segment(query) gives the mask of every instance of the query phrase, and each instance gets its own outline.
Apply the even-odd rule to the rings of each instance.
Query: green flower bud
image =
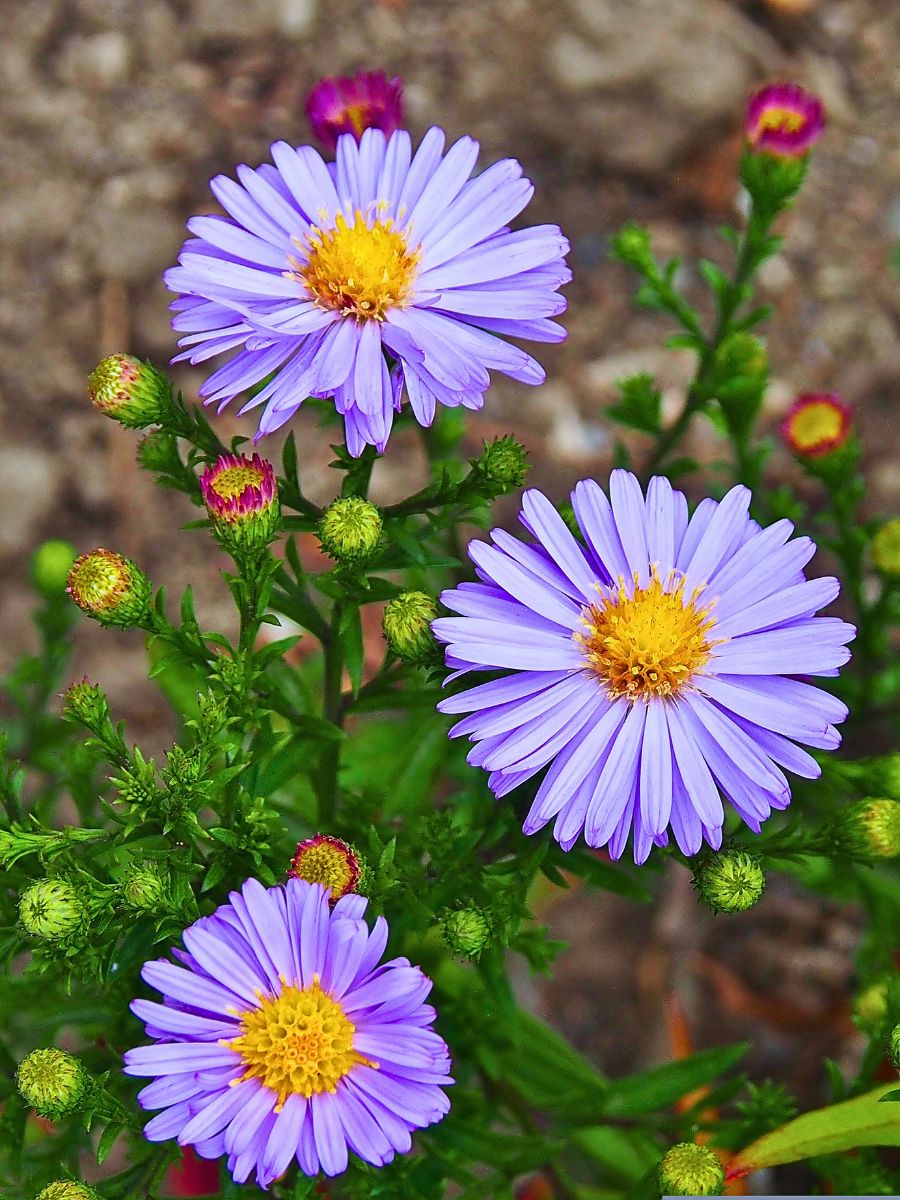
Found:
[[[16,1073],[16,1082],[20,1093],[26,1102],[39,1114],[51,1118],[67,1115],[81,1107],[89,1088],[90,1078],[79,1060],[65,1051],[53,1047],[34,1051],[19,1063]]]
[[[900,801],[884,798],[867,798],[852,803],[844,811],[837,822],[836,839],[839,845],[862,857],[873,858],[893,858],[900,854]]]
[[[164,872],[151,860],[130,868],[120,883],[120,892],[123,904],[128,908],[136,912],[153,912],[165,907],[169,896],[169,882]]]
[[[78,889],[69,881],[59,878],[47,878],[31,884],[22,895],[19,902],[19,916],[25,930],[33,936],[50,941],[63,939],[81,926],[85,916],[85,907]]]
[[[441,929],[446,944],[453,953],[473,958],[477,957],[489,941],[491,936],[491,928],[489,920],[481,910],[474,908],[464,908],[445,913],[441,923]]]
[[[613,239],[613,251],[619,260],[646,274],[655,274],[657,269],[652,255],[649,231],[642,226],[630,223],[625,225]]]
[[[765,875],[759,857],[743,851],[730,850],[703,858],[694,871],[694,885],[703,900],[714,913],[736,913],[750,908],[760,899],[765,887]]]
[[[99,1193],[88,1185],[77,1181],[67,1180],[60,1180],[49,1183],[38,1195],[35,1200],[102,1200]]]
[[[108,704],[103,689],[85,679],[70,686],[63,696],[63,716],[89,728],[93,729],[107,721],[110,716]]]
[[[69,572],[67,591],[78,606],[102,625],[129,628],[142,623],[148,614],[151,586],[147,578],[133,562],[116,553],[100,548],[77,558]]]
[[[724,1170],[722,1164],[714,1152],[703,1146],[686,1142],[674,1145],[662,1159],[658,1169],[658,1182],[663,1195],[685,1195],[703,1196],[720,1194],[724,1183]]]
[[[172,390],[168,379],[150,364],[129,355],[116,354],[104,358],[94,369],[89,377],[89,400],[100,412],[129,428],[140,429],[163,422],[171,412]]]
[[[900,1071],[900,1024],[896,1024],[891,1032],[889,1042],[890,1053],[892,1061],[897,1070]]]
[[[66,541],[53,539],[45,542],[39,546],[32,556],[30,564],[31,577],[37,591],[47,599],[54,599],[62,595],[67,583],[68,574],[77,555],[76,548]]]
[[[869,984],[853,999],[853,1017],[858,1027],[868,1034],[876,1034],[881,1031],[889,1016],[889,977],[883,977]]]
[[[893,577],[900,577],[900,517],[888,521],[879,528],[872,539],[871,546],[872,561],[877,570],[885,575]]]
[[[383,525],[381,513],[375,505],[359,497],[346,497],[335,500],[324,513],[319,524],[319,536],[323,550],[338,562],[353,564],[365,562],[375,554],[379,546]]]
[[[436,601],[424,592],[412,591],[404,593],[388,602],[385,608],[382,621],[382,631],[389,648],[400,660],[410,665],[421,666],[437,665],[440,661],[440,649],[431,630],[431,623],[437,615]]]
[[[481,492],[488,498],[495,498],[519,488],[524,484],[528,468],[527,453],[522,445],[514,437],[506,435],[484,444],[481,456],[472,463],[474,470],[478,473]]]

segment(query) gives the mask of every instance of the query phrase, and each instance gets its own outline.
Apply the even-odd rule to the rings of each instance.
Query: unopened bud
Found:
[[[215,464],[204,471],[200,480],[203,497],[214,533],[222,545],[233,555],[265,548],[276,536],[281,515],[274,470],[271,464],[255,453],[250,459],[240,455],[228,454],[219,457]]]
[[[319,535],[323,551],[339,562],[353,564],[365,562],[373,556],[379,547],[383,525],[381,514],[375,505],[359,497],[346,497],[335,500],[324,513],[319,525]]]
[[[685,1142],[674,1145],[663,1158],[658,1169],[659,1186],[663,1195],[690,1196],[720,1195],[724,1182],[724,1170],[721,1162],[712,1150],[694,1143]]]
[[[889,1041],[890,1055],[894,1065],[900,1072],[900,1024],[896,1024],[892,1030]]]
[[[882,1030],[889,1016],[889,982],[887,977],[873,981],[855,996],[853,1004],[853,1016],[856,1023],[865,1033],[875,1034]]]
[[[334,903],[345,895],[357,891],[361,876],[363,864],[359,855],[353,847],[340,839],[329,835],[319,834],[299,843],[290,864],[289,875],[300,880],[330,888],[330,901]]]
[[[101,412],[129,428],[141,429],[164,421],[171,410],[171,386],[167,378],[153,366],[130,355],[116,354],[104,358],[94,369],[89,377],[89,397],[92,404]]]
[[[714,913],[734,913],[744,911],[755,905],[762,895],[765,887],[765,874],[758,857],[741,850],[729,850],[704,858],[695,869],[694,884],[700,896]]]
[[[67,591],[77,605],[102,625],[129,628],[141,623],[148,613],[151,587],[147,578],[133,562],[116,553],[100,548],[77,558],[69,571]]]
[[[444,939],[448,947],[453,953],[473,958],[477,957],[491,939],[491,926],[487,917],[481,910],[474,908],[464,908],[445,913],[441,923],[441,928]]]
[[[122,901],[126,907],[136,912],[154,912],[165,906],[169,892],[168,879],[155,863],[149,861],[131,867],[122,880],[120,886]]]
[[[524,484],[528,468],[527,453],[522,445],[512,436],[503,436],[484,444],[483,451],[479,458],[472,463],[479,476],[480,490],[488,498],[495,498],[519,488]]]
[[[70,686],[63,696],[63,716],[80,724],[92,729],[109,719],[109,709],[106,697],[101,687],[85,679]]]
[[[644,273],[650,274],[655,273],[656,267],[651,250],[650,235],[645,227],[630,223],[622,228],[613,240],[613,250],[618,259]]]
[[[17,1088],[24,1099],[38,1114],[51,1118],[67,1115],[81,1107],[87,1093],[90,1079],[80,1061],[72,1055],[56,1048],[51,1047],[34,1051],[19,1063],[16,1073]]]
[[[868,798],[851,803],[841,815],[837,824],[837,840],[839,845],[860,856],[871,858],[893,858],[900,854],[900,801],[884,798]]]
[[[63,939],[81,926],[85,915],[85,907],[78,889],[69,881],[59,878],[47,878],[31,884],[22,895],[19,902],[19,915],[23,926],[28,933],[36,937],[50,941]]]
[[[71,1180],[60,1180],[49,1183],[38,1195],[35,1200],[103,1200],[95,1189],[84,1183]]]
[[[418,591],[404,593],[388,602],[385,608],[382,621],[383,634],[390,650],[402,661],[410,665],[421,666],[437,665],[440,661],[440,651],[431,629],[431,623],[437,615],[436,601],[428,594]]]
[[[35,588],[40,594],[49,599],[54,599],[61,596],[65,589],[69,572],[77,555],[76,548],[66,541],[53,539],[45,542],[39,546],[32,556],[30,564],[30,572]]]
[[[895,518],[888,521],[879,528],[872,539],[871,546],[872,561],[877,570],[883,574],[893,577],[900,577],[900,518]]]

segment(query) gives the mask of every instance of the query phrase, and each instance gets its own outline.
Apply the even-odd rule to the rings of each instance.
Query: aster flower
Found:
[[[850,436],[851,424],[851,410],[836,393],[806,393],[799,396],[787,413],[781,425],[782,436],[789,449],[800,459],[812,459],[823,457],[844,446]]]
[[[389,136],[403,124],[403,80],[399,76],[389,80],[384,71],[359,71],[351,76],[335,76],[322,79],[310,91],[306,104],[306,112],[315,136],[329,152],[335,152],[338,136],[350,133],[358,142],[366,129],[375,127]]]
[[[704,839],[716,849],[721,844],[724,796],[755,832],[771,811],[788,805],[791,791],[782,767],[809,778],[820,775],[819,765],[796,742],[830,750],[840,743],[834,724],[847,717],[845,704],[797,677],[834,674],[847,659],[854,628],[841,620],[813,615],[839,593],[836,578],[807,581],[802,570],[816,549],[810,538],[789,539],[794,527],[785,519],[764,530],[748,516],[749,490],[737,486],[719,503],[706,498],[689,520],[686,498],[663,478],[652,479],[645,499],[635,476],[619,469],[611,474],[609,499],[594,481],[579,482],[571,497],[584,545],[577,541],[547,498],[534,489],[524,492],[521,520],[538,544],[524,544],[502,530],[492,531],[493,546],[476,540],[468,548],[481,580],[443,593],[442,603],[461,616],[436,619],[432,629],[446,645],[446,664],[458,671],[503,671],[503,675],[440,702],[444,713],[471,713],[451,731],[477,742],[468,761],[489,771],[489,786],[500,797],[547,767],[523,829],[530,835],[555,818],[554,837],[569,850],[583,831],[587,843],[619,857],[632,830],[635,861],[644,861],[653,843],[667,844],[669,826],[684,853],[695,854]]]
[[[336,164],[327,166],[313,148],[273,144],[273,164],[236,169],[240,183],[219,175],[211,189],[230,216],[196,217],[187,224],[195,236],[185,244],[178,265],[166,273],[167,286],[181,297],[172,304],[184,357],[197,364],[223,352],[233,356],[204,382],[200,395],[222,407],[239,394],[262,384],[240,411],[263,407],[257,438],[276,430],[291,418],[308,395],[331,397],[344,420],[348,450],[357,457],[368,443],[384,449],[395,411],[406,396],[419,424],[431,425],[438,404],[479,409],[493,369],[527,384],[540,384],[545,374],[534,358],[504,340],[508,336],[555,342],[566,335],[552,319],[566,307],[556,289],[571,277],[562,259],[569,246],[557,226],[545,225],[512,232],[506,226],[526,205],[534,189],[515,160],[502,160],[470,180],[479,144],[465,136],[444,152],[444,132],[432,127],[413,156],[409,133],[367,129],[359,142],[346,133],[338,139]]]
[[[745,125],[746,134],[751,148],[755,153],[766,153],[789,158],[800,157],[806,154],[822,134],[825,124],[824,108],[819,97],[792,83],[779,83],[765,86],[752,95],[748,104]]]
[[[354,848],[339,838],[324,834],[318,834],[297,844],[288,873],[293,877],[311,883],[318,883],[329,888],[331,902],[336,902],[344,896],[357,890],[361,875],[361,860]]]
[[[138,1094],[142,1108],[163,1110],[144,1127],[150,1141],[176,1140],[207,1159],[227,1155],[230,1174],[241,1184],[254,1172],[263,1189],[285,1172],[294,1157],[305,1174],[337,1175],[346,1169],[349,1151],[377,1166],[410,1149],[412,1131],[442,1119],[450,1105],[442,1088],[450,1083],[447,1046],[431,1028],[435,1010],[424,1002],[432,983],[403,957],[381,963],[389,929],[379,916],[371,932],[362,918],[367,900],[350,894],[330,908],[327,888],[290,878],[285,887],[266,888],[250,879],[211,915],[194,923],[182,935],[188,953],[175,950],[180,966],[161,959],[144,964],[143,980],[164,995],[164,1004],[138,999],[131,1006],[157,1043],[127,1051],[124,1070],[129,1075],[158,1077]]]

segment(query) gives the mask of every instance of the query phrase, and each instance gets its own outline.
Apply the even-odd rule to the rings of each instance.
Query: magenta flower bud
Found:
[[[399,76],[389,80],[384,71],[358,71],[352,76],[335,76],[322,79],[310,91],[306,104],[306,111],[315,137],[331,152],[335,150],[338,136],[350,132],[358,142],[366,129],[375,127],[389,136],[403,124],[403,80]]]
[[[231,553],[265,547],[276,536],[280,514],[276,480],[272,465],[255,453],[250,459],[240,455],[228,454],[219,457],[214,465],[206,468],[200,478],[201,490],[213,530],[220,543]]]
[[[751,150],[757,153],[765,153],[788,158],[798,158],[804,156],[820,138],[825,126],[824,106],[818,96],[793,83],[779,83],[765,86],[752,95],[749,101],[746,116],[745,129]]]

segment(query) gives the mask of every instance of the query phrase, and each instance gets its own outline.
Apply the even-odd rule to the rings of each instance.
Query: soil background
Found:
[[[783,221],[786,245],[762,272],[761,293],[776,309],[766,329],[775,374],[764,417],[772,429],[799,390],[836,390],[854,405],[867,470],[870,511],[900,511],[896,402],[900,377],[900,295],[889,259],[900,232],[900,4],[884,0],[0,0],[0,254],[0,423],[5,469],[0,498],[0,669],[27,645],[27,557],[38,540],[63,535],[83,550],[101,544],[130,554],[174,594],[191,581],[205,627],[230,628],[230,603],[217,575],[223,562],[201,536],[179,529],[193,514],[187,502],[159,490],[134,465],[135,438],[90,410],[85,397],[86,375],[101,354],[125,349],[164,364],[175,350],[160,273],[176,259],[188,215],[215,210],[207,180],[243,161],[257,166],[275,139],[309,140],[303,105],[310,84],[323,75],[379,66],[406,78],[408,123],[417,136],[433,123],[482,141],[482,162],[517,156],[537,186],[527,220],[558,222],[572,241],[567,343],[538,349],[549,382],[535,391],[498,377],[484,410],[469,419],[466,448],[476,453],[482,438],[514,430],[533,455],[532,482],[559,498],[582,475],[605,477],[612,440],[604,414],[621,375],[648,369],[663,382],[667,412],[676,411],[692,365],[689,354],[660,349],[670,325],[632,306],[633,280],[606,258],[611,236],[628,219],[650,223],[660,254],[724,258],[716,227],[739,212],[735,173],[746,93],[767,78],[795,78],[823,95],[830,121],[799,204]],[[756,910],[724,925],[700,914],[684,873],[675,868],[652,911],[616,899],[572,895],[548,912],[555,932],[572,943],[553,980],[533,991],[533,1002],[605,1069],[617,1073],[666,1058],[672,1051],[672,994],[679,994],[689,1035],[697,1046],[750,1037],[753,1073],[788,1079],[810,1105],[821,1098],[823,1054],[851,1063],[860,1046],[847,1015],[857,918],[776,882]],[[138,636],[103,633],[85,622],[77,630],[76,671],[103,683],[132,737],[154,751],[167,737]],[[329,499],[328,441],[307,413],[294,425],[310,494]],[[405,491],[422,466],[414,440],[400,436],[376,471],[379,498]],[[711,430],[695,428],[692,449],[702,459],[719,454]],[[769,479],[797,478],[786,453],[777,451]],[[224,439],[252,425],[227,413],[218,419]],[[201,374],[179,368],[178,383],[194,396]],[[703,295],[690,266],[679,277],[694,299]]]

